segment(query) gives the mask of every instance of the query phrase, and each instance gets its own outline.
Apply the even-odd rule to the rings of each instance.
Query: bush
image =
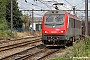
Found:
[[[11,32],[10,30],[0,30],[0,37],[10,38]],[[17,32],[15,30],[13,33],[13,38],[16,38],[17,36]]]
[[[4,30],[0,30],[0,37],[9,37],[10,35],[10,31],[9,30],[5,31]]]
[[[50,59],[53,60],[73,60],[73,58],[67,57],[68,58],[64,57],[59,57],[61,58]]]
[[[87,39],[79,41],[78,42],[74,44],[74,46],[69,47],[65,50],[66,52],[66,53],[63,57],[52,59],[50,60],[90,60],[90,39],[88,37]]]

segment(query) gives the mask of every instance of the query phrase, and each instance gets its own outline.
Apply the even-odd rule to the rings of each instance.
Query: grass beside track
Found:
[[[65,49],[65,54],[62,56],[51,59],[52,60],[90,60],[90,38],[85,38],[87,39],[83,40],[77,42],[72,46]]]

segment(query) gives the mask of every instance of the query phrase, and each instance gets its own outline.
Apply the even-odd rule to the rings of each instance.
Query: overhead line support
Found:
[[[32,10],[35,11],[51,11],[49,10]],[[22,11],[33,11],[31,10],[19,10]],[[74,11],[72,10],[62,10],[65,11]],[[84,10],[74,10],[77,11],[86,11]],[[89,9],[88,11],[90,11]]]
[[[86,28],[85,35],[88,35],[88,0],[85,0],[85,26]]]

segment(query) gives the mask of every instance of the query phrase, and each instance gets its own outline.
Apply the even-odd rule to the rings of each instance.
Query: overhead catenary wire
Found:
[[[65,0],[70,6],[74,6],[66,0]]]
[[[27,0],[24,1],[27,3]]]
[[[37,5],[29,2],[26,2],[34,6],[37,6],[37,8],[44,8],[42,7]]]
[[[52,5],[50,7],[56,8]],[[51,4],[50,1],[49,3]],[[54,2],[54,1],[53,0],[53,2]]]
[[[24,1],[18,1],[20,0],[16,1],[20,4],[18,4],[19,10],[20,8],[23,9],[27,9],[26,5],[21,3],[24,3]]]
[[[78,6],[81,5],[83,5],[81,4],[85,2],[81,2],[77,4],[74,6]]]
[[[30,5],[37,6],[36,8],[41,9],[45,8],[40,6],[39,6],[33,3],[31,3],[26,0],[27,2],[25,5],[21,4],[25,2],[23,1],[17,1],[19,2],[23,2],[18,4],[22,6],[22,9],[27,9],[27,7],[28,5],[30,9],[31,8],[32,10],[32,6]],[[27,5],[27,6],[26,6],[26,5]]]
[[[73,6],[78,7],[76,6],[83,4],[81,3],[86,2],[84,1],[79,3],[75,5],[73,5],[66,0],[65,0],[69,5],[73,7]],[[76,10],[78,10],[77,7]],[[65,6],[64,5],[64,7],[65,7]],[[81,6],[81,8],[82,8],[82,7]],[[80,8],[79,7],[79,9],[80,9]],[[81,12],[81,11],[80,10],[80,12]]]
[[[41,1],[40,2],[50,9],[52,10],[51,7],[50,7],[46,4]]]
[[[54,6],[53,5],[49,5],[51,1],[46,1],[46,2],[43,1],[42,0],[38,0],[37,4],[35,4],[35,2],[34,3],[32,3],[26,0],[27,2],[26,4],[27,4],[27,7],[29,5],[30,6],[30,5],[36,6],[37,9],[41,9],[41,10],[44,9],[45,7],[41,7],[41,6],[39,6],[40,4],[38,5],[38,3],[40,3],[40,1],[41,1],[41,3],[48,7],[49,9],[52,9]],[[70,8],[67,7],[67,6],[62,6],[65,7],[67,11],[71,11]],[[70,6],[73,6],[68,0],[65,0]],[[81,5],[83,2],[81,2],[75,5],[73,5],[77,7],[78,5]],[[21,6],[25,7],[25,8],[22,8],[23,11],[24,9],[28,9],[25,7],[26,5],[25,6],[23,4]],[[57,2],[58,1],[52,0],[52,2]],[[32,6],[29,9],[32,9]],[[20,2],[23,2],[19,0]],[[76,10],[79,10],[76,8]],[[84,6],[80,7],[81,8]],[[48,2],[48,3],[45,3]],[[24,1],[25,2],[25,0]],[[51,7],[53,7],[51,8]],[[82,0],[83,1],[83,0]],[[49,4],[48,3],[49,3]],[[68,10],[67,9],[68,9]],[[44,11],[43,11],[44,12]],[[81,11],[80,11],[81,12]]]
[[[36,13],[35,14],[35,15],[42,16],[43,16],[43,15]]]
[[[28,4],[32,4],[32,5],[37,6],[43,9],[43,7],[41,7],[35,4],[29,3],[31,2],[27,2]],[[39,14],[34,13],[35,14],[40,16],[44,16]],[[43,10],[42,14],[44,12]]]
[[[86,1],[83,1],[79,3],[74,6],[85,5],[83,3]],[[82,6],[80,7],[78,8],[80,9],[75,8],[78,10],[83,8],[83,6]],[[81,12],[82,15],[82,11],[78,11]],[[83,12],[85,12],[84,10]],[[80,13],[79,12],[79,14],[80,14]]]

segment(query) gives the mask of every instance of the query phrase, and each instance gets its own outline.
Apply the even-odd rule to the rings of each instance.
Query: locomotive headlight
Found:
[[[45,31],[45,33],[48,33],[48,31]]]
[[[64,31],[61,31],[62,34]]]
[[[64,30],[63,30],[58,33],[64,33],[66,31]]]

